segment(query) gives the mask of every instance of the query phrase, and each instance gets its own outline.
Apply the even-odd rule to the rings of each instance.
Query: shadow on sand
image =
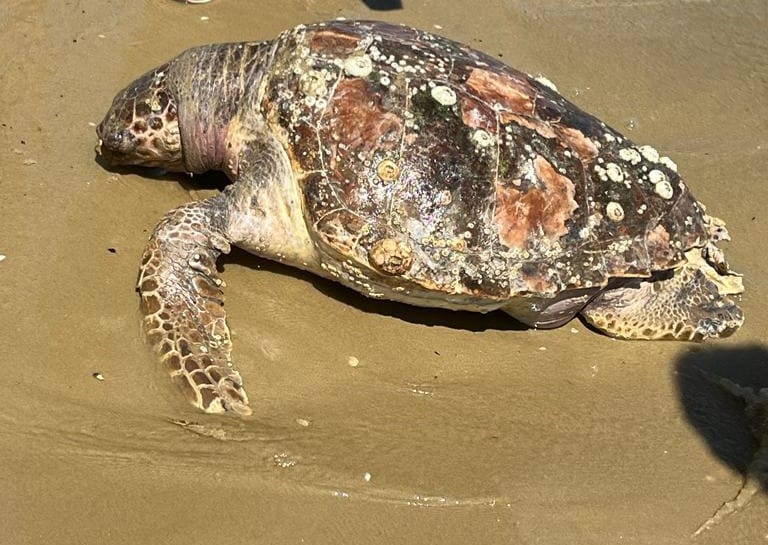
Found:
[[[760,423],[752,421],[761,414],[749,414],[747,400],[729,387],[729,383],[758,392],[762,388],[768,388],[768,348],[757,345],[736,348],[705,349],[686,354],[677,364],[677,381],[682,404],[689,423],[703,436],[712,452],[732,468],[744,474],[760,444],[760,437],[756,437],[754,427]],[[768,493],[768,482],[763,478],[763,489]]]
[[[768,348],[759,344],[733,348],[702,349],[684,355],[677,363],[676,376],[681,402],[688,421],[706,441],[710,449],[718,458],[743,475],[743,485],[732,499],[728,499],[693,535],[700,534],[747,505],[757,492],[768,494]]]
[[[368,314],[378,314],[396,318],[410,323],[431,326],[439,326],[476,332],[488,330],[524,330],[529,328],[504,312],[498,311],[486,314],[434,308],[419,307],[390,301],[371,299],[342,285],[307,272],[264,259],[233,247],[231,253],[220,258],[219,262],[225,273],[227,264],[236,264],[252,269],[258,269],[286,275],[309,282],[319,291],[325,295]]]

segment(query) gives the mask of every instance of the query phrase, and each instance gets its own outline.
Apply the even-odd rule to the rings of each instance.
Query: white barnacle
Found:
[[[542,74],[538,74],[536,78],[535,76],[535,81],[547,87],[556,92],[558,92],[558,90],[555,84],[550,80],[543,75]]]
[[[644,145],[639,148],[640,152],[645,159],[651,162],[659,162],[659,154],[657,150],[652,147],[648,145]]]
[[[605,169],[608,178],[612,181],[617,183],[621,183],[624,179],[624,174],[621,168],[617,164],[613,163],[607,163]]]
[[[603,137],[606,142],[613,142],[616,140],[614,136],[610,133],[607,132],[603,134]]]
[[[369,75],[373,69],[373,64],[370,58],[366,55],[358,55],[347,58],[344,62],[344,69],[346,74],[353,77],[365,77]]]
[[[318,96],[326,96],[328,92],[324,71],[310,70],[301,75],[299,82],[300,89],[305,95]]]
[[[632,239],[623,239],[625,240],[616,241],[609,244],[609,249],[617,253],[624,253],[632,247],[633,241]]]
[[[621,205],[616,202],[612,201],[607,204],[606,209],[606,215],[611,221],[618,222],[622,221],[624,219],[625,215],[624,211]]]
[[[587,226],[589,229],[593,229],[598,226],[601,222],[602,218],[602,214],[596,213],[591,215],[587,218]]]
[[[608,177],[606,169],[602,167],[602,166],[598,164],[599,165],[595,165],[594,170],[595,172],[598,176],[600,180],[604,181],[608,181]]]
[[[456,93],[450,87],[442,85],[431,87],[431,94],[432,98],[442,105],[446,106],[450,106],[456,104],[457,100]]]
[[[438,193],[436,200],[437,204],[442,205],[447,205],[451,203],[453,198],[450,190],[443,190]]]
[[[665,166],[674,172],[677,172],[677,164],[672,160],[668,157],[664,156],[659,158],[659,163]]]
[[[624,161],[628,162],[633,165],[637,164],[641,161],[641,157],[639,152],[633,148],[624,148],[619,151],[619,157]]]
[[[668,181],[667,175],[663,172],[659,170],[655,169],[648,172],[648,177],[649,181],[655,185],[659,183],[659,182]]]
[[[493,137],[486,131],[482,129],[478,129],[472,134],[472,139],[476,145],[480,148],[484,148],[490,146],[493,142]]]
[[[672,198],[674,193],[673,189],[670,183],[665,179],[657,182],[654,186],[654,192],[658,195],[663,199],[667,200]]]

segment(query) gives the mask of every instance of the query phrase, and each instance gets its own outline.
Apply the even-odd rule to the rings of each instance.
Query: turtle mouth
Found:
[[[95,148],[95,152],[100,156],[111,162],[120,162],[121,157],[125,160],[136,151],[135,136],[127,130],[117,130],[106,135],[103,121],[97,128],[98,143]]]
[[[116,131],[105,135],[103,128],[103,123],[97,128],[98,142],[95,148],[96,154],[111,164],[117,165],[134,164],[142,164],[143,155],[140,151],[136,141],[136,137],[127,130]]]

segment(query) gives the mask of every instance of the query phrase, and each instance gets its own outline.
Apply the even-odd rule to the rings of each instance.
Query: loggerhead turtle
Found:
[[[336,21],[295,27],[269,42],[207,45],[191,49],[141,77],[118,94],[98,129],[98,151],[109,164],[150,166],[191,173],[222,169],[233,183],[212,199],[182,205],[165,216],[152,234],[143,257],[138,285],[149,338],[195,405],[208,412],[251,413],[240,375],[234,368],[216,259],[234,244],[250,252],[333,279],[368,296],[427,306],[483,312],[501,309],[523,323],[540,328],[558,327],[579,314],[604,334],[621,338],[689,340],[728,336],[743,323],[743,315],[729,295],[743,292],[739,275],[731,271],[716,243],[729,237],[722,221],[706,214],[679,177],[674,163],[649,146],[638,146],[566,100],[544,79],[534,79],[464,45],[410,27],[365,21]]]

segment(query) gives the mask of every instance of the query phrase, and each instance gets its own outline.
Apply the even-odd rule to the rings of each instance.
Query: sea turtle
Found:
[[[466,46],[414,28],[369,21],[338,21],[297,26],[269,42],[226,43],[193,48],[141,77],[118,94],[98,130],[98,153],[112,165],[144,165],[187,173],[222,170],[233,183],[213,198],[184,205],[166,214],[152,234],[143,257],[138,285],[149,338],[196,405],[208,412],[250,413],[240,374],[234,369],[216,259],[235,245],[253,253],[333,279],[368,296],[424,306],[485,312],[501,309],[523,323],[540,328],[558,327],[579,314],[597,329],[617,338],[698,340],[729,335],[743,323],[743,315],[729,295],[743,292],[739,276],[731,271],[716,243],[729,237],[722,221],[706,214],[677,174],[676,164],[649,146],[638,146],[562,97],[546,79],[531,77]]]

